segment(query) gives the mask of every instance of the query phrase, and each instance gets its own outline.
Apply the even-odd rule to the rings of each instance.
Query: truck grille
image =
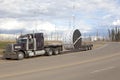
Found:
[[[6,47],[6,50],[4,51],[8,52],[12,52],[13,51],[12,47],[13,49],[13,45],[12,44],[8,44]]]

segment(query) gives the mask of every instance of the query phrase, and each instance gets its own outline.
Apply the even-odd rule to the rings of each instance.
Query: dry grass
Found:
[[[101,47],[107,43],[108,42],[99,41],[97,42],[92,42],[93,46],[93,49]]]
[[[93,44],[93,49],[101,47],[107,43],[106,41],[98,41],[94,42],[83,42],[83,44]]]

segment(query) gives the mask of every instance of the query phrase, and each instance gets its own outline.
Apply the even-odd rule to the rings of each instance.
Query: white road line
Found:
[[[104,69],[95,70],[90,73],[94,74],[92,73],[98,73],[104,71],[110,70],[116,68],[115,66],[110,66],[112,67],[102,68]]]

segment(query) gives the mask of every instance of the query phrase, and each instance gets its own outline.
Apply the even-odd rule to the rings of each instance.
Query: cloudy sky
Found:
[[[106,32],[110,25],[120,25],[120,0],[0,0],[0,33],[14,34],[17,33],[25,32],[38,31],[43,31],[43,30],[52,32],[53,31],[57,30],[58,31],[64,31],[70,29],[71,29],[74,27],[80,29],[81,32],[84,33],[89,33],[93,34],[97,31],[102,34],[106,33]]]

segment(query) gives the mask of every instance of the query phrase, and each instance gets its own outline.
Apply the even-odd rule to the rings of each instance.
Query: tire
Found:
[[[3,59],[9,60],[12,58],[5,58]]]
[[[87,46],[87,50],[90,50],[90,48],[91,47]]]
[[[87,45],[85,48],[85,51],[89,50],[88,49]]]
[[[61,49],[58,49],[58,54],[61,54]]]
[[[90,50],[92,50],[92,46],[91,45]]]
[[[22,52],[18,52],[17,55],[17,60],[21,60],[24,59],[24,53]]]
[[[60,50],[56,48],[56,49],[53,50],[53,54],[56,55],[57,55],[61,52],[58,51]]]
[[[46,51],[46,55],[48,56],[52,56],[53,54],[53,49],[49,48],[47,48]]]

